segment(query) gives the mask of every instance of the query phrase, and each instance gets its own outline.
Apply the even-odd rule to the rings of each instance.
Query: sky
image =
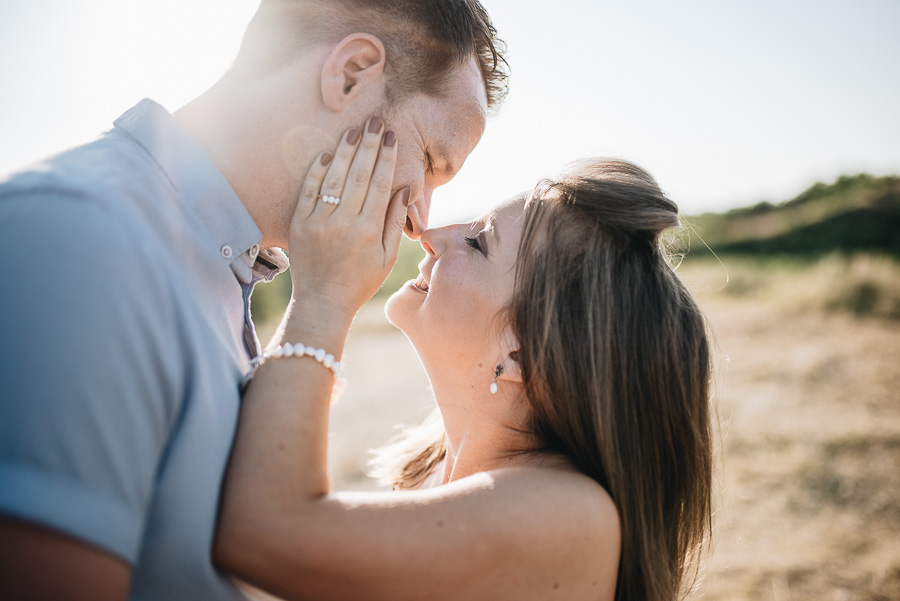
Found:
[[[483,139],[454,181],[434,192],[432,225],[473,218],[498,202],[555,173],[571,161],[590,155],[629,159],[648,169],[685,214],[724,210],[761,201],[779,202],[793,197],[816,181],[831,181],[842,174],[900,175],[900,0],[753,0],[612,1],[596,0],[482,0],[508,47],[512,73],[510,96],[500,112],[489,120]],[[0,3],[0,173],[95,137],[139,99],[149,96],[174,111],[211,86],[228,67],[259,0],[30,0]]]

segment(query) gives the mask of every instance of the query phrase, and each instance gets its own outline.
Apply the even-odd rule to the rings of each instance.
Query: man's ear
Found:
[[[505,328],[500,340],[502,356],[499,362],[503,369],[502,373],[498,376],[498,380],[514,382],[521,384],[523,380],[521,366],[519,359],[518,341],[509,329]]]
[[[364,33],[353,33],[341,40],[326,57],[321,73],[321,91],[324,104],[332,111],[340,113],[348,104],[366,93],[377,93],[377,99],[381,98],[383,91],[385,62],[386,58],[384,46],[377,37]]]

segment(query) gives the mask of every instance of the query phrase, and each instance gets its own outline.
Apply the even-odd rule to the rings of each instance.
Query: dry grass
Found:
[[[775,601],[808,599],[885,601],[900,599],[900,321],[896,320],[900,267],[887,260],[861,257],[850,261],[833,257],[811,266],[725,262],[732,280],[725,288],[723,267],[713,264],[685,265],[683,276],[694,286],[705,307],[720,348],[718,400],[722,429],[722,492],[715,549],[701,593],[704,598],[728,600],[771,599]],[[857,290],[872,289],[878,303],[853,301]]]
[[[856,315],[900,319],[900,263],[890,257],[861,254],[850,258],[840,255],[831,255],[812,263],[805,261],[794,262],[783,259],[756,260],[745,258],[725,258],[722,263],[711,260],[687,261],[684,270],[697,280],[697,288],[702,295],[711,298],[726,297],[760,301],[775,306],[787,313],[803,313],[811,311],[848,312]],[[710,291],[722,293],[710,295]]]
[[[721,355],[717,379],[717,399],[722,425],[722,474],[715,547],[703,585],[691,598],[722,600],[837,600],[894,601],[900,599],[900,325],[900,268],[890,260],[864,257],[849,261],[831,257],[815,265],[765,264],[725,260],[731,281],[724,289],[725,271],[716,263],[688,261],[681,269],[706,309]],[[331,458],[337,488],[376,488],[364,476],[365,451],[392,436],[394,423],[412,423],[424,418],[430,404],[425,374],[403,336],[385,324],[378,305],[366,306],[351,334],[346,353],[350,387],[334,412]]]

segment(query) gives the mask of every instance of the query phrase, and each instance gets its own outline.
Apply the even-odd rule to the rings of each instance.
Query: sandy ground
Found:
[[[725,294],[699,276],[695,284],[714,330],[720,355],[717,377],[717,400],[721,429],[721,466],[715,546],[702,587],[692,598],[731,599],[900,601],[900,322],[786,308],[774,302]],[[424,372],[404,336],[387,324],[376,302],[365,308],[354,326],[345,354],[350,387],[332,415],[331,461],[337,489],[377,489],[364,475],[367,449],[379,446],[395,433],[395,423],[418,423],[432,406]]]
[[[711,299],[706,304],[723,356],[719,377],[719,411],[723,425],[722,482],[717,541],[705,589],[708,597],[716,599],[843,599],[900,600],[900,328],[897,322],[862,320],[846,315],[787,312],[772,304]]]
[[[363,309],[354,324],[344,354],[345,372],[349,385],[342,399],[332,410],[332,425],[329,451],[334,485],[337,489],[354,490],[381,489],[376,482],[366,476],[367,451],[383,445],[396,434],[398,425],[417,425],[435,408],[425,373],[412,347],[404,335],[387,322],[380,303],[372,303]]]

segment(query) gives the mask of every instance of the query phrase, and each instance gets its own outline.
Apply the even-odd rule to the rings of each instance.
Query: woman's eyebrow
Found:
[[[486,256],[491,255],[499,246],[499,240],[495,225],[495,216],[493,213],[482,218],[479,222],[482,226],[479,236],[482,240],[482,242]]]
[[[496,215],[492,213],[482,217],[477,220],[472,222],[469,230],[474,233],[478,230],[476,235],[480,236],[483,233],[489,232],[490,236],[481,236],[487,255],[497,245],[499,245],[499,237],[497,234],[495,219]]]

